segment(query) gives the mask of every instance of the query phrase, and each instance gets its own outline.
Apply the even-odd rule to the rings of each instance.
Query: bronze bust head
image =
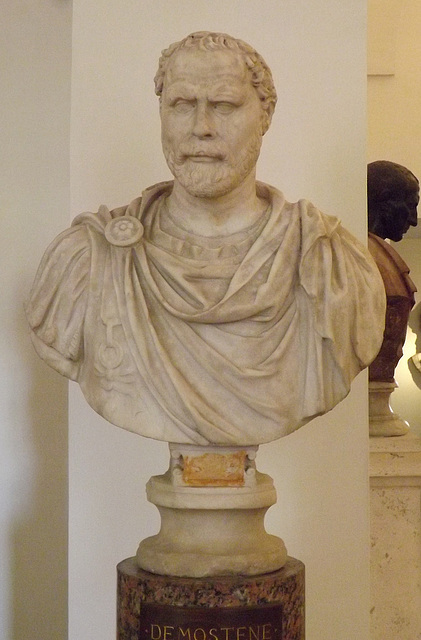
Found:
[[[419,201],[419,181],[412,172],[405,167],[396,163],[388,161],[376,161],[369,164],[367,168],[368,223],[369,231],[374,234],[384,239],[388,238],[396,242],[400,241],[409,228],[417,225],[417,208]]]

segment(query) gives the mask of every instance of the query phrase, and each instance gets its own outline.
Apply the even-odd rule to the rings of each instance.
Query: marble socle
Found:
[[[276,493],[272,478],[256,470],[255,457],[257,448],[230,447],[193,447],[189,445],[170,445],[170,467],[166,474],[152,477],[147,484],[147,497],[158,509],[162,518],[159,533],[141,541],[137,553],[138,566],[147,571],[158,574],[193,578],[231,574],[255,575],[274,571],[282,567],[288,555],[284,543],[279,537],[267,533],[264,526],[264,519],[268,508],[276,502]]]

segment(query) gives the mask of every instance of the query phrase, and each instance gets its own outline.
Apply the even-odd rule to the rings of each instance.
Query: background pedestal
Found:
[[[370,436],[402,436],[409,432],[409,424],[394,412],[390,404],[390,396],[398,386],[396,382],[381,382],[377,380],[370,380],[368,387],[370,430]]]
[[[421,640],[421,439],[410,433],[399,437],[370,438],[371,540],[371,640]]]
[[[134,558],[130,558],[120,563],[117,568],[117,640],[133,640],[148,637],[152,640],[177,640],[177,634],[165,620],[165,615],[170,616],[176,614],[180,617],[180,611],[187,610],[191,614],[194,609],[199,611],[202,618],[206,617],[205,609],[214,615],[216,609],[220,610],[224,628],[234,628],[236,632],[222,631],[220,636],[215,629],[213,635],[202,632],[206,625],[202,624],[196,635],[197,640],[237,640],[237,628],[239,638],[245,640],[249,638],[248,622],[252,622],[259,610],[272,605],[278,605],[282,614],[278,616],[279,628],[275,630],[275,625],[264,630],[264,620],[260,625],[260,640],[269,640],[269,633],[273,634],[270,640],[305,640],[304,617],[304,564],[293,558],[288,558],[287,563],[279,570],[271,573],[254,576],[224,576],[195,579],[155,575],[139,569]],[[146,604],[154,605],[156,609],[155,622],[167,626],[166,632],[155,625],[153,633],[146,634],[145,625],[141,625],[141,606]],[[238,621],[227,623],[227,616],[235,611]],[[191,629],[191,640],[195,638],[194,629]],[[162,615],[158,610],[160,604],[162,608]],[[147,626],[151,627],[149,618]]]
[[[398,386],[396,382],[369,381],[369,430],[370,436],[382,437],[385,436],[400,436],[409,433],[409,424],[393,411],[390,405],[390,397],[393,392]]]

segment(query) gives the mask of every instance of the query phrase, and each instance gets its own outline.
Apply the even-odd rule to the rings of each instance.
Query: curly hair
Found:
[[[277,102],[277,95],[270,69],[262,57],[255,49],[245,42],[223,33],[202,31],[190,34],[181,41],[171,44],[167,49],[163,50],[159,62],[159,67],[154,79],[155,85],[155,92],[161,99],[168,64],[171,57],[180,50],[187,49],[198,49],[204,51],[229,50],[240,55],[250,73],[252,84],[256,91],[267,117],[267,129]]]

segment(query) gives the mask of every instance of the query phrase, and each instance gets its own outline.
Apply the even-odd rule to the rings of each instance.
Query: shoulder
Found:
[[[338,217],[324,213],[311,202],[306,199],[301,199],[294,205],[297,209],[303,226],[303,230],[314,233],[321,236],[330,236],[341,228],[341,222]]]
[[[88,258],[90,253],[90,245],[89,236],[86,227],[81,224],[76,226],[72,226],[61,233],[50,243],[45,252],[40,263],[37,274],[37,279],[41,278],[43,273],[51,271],[56,273],[62,270],[66,270],[70,263],[78,262]]]
[[[86,229],[82,226],[75,226],[61,233],[48,247],[42,259],[26,304],[26,313],[31,332],[32,341],[40,357],[61,373],[73,379],[77,378],[82,344],[82,332],[88,294],[88,285],[90,277],[91,251]]]
[[[374,259],[382,277],[386,291],[388,296],[408,296],[413,297],[414,292],[417,290],[415,285],[409,276],[410,271],[409,267],[393,247],[383,239],[369,232],[368,241],[368,247],[371,254]]]
[[[394,248],[384,240],[374,234],[370,233],[368,235],[368,245],[370,252],[376,261],[375,263],[382,262],[395,265],[398,270],[402,273],[409,273],[409,267]]]
[[[85,289],[89,276],[91,253],[91,249],[87,230],[82,224],[65,230],[54,239],[47,248],[43,256],[37,271],[26,307],[27,316],[32,329],[41,323],[46,314],[51,312],[52,301],[63,300],[72,300],[80,290],[81,284]]]
[[[302,199],[293,205],[300,222],[301,238],[301,255],[303,260],[309,254],[313,255],[315,251],[328,248],[329,246],[331,251],[338,238],[342,240],[345,231],[342,226],[339,218],[324,213],[312,203],[306,199]]]

